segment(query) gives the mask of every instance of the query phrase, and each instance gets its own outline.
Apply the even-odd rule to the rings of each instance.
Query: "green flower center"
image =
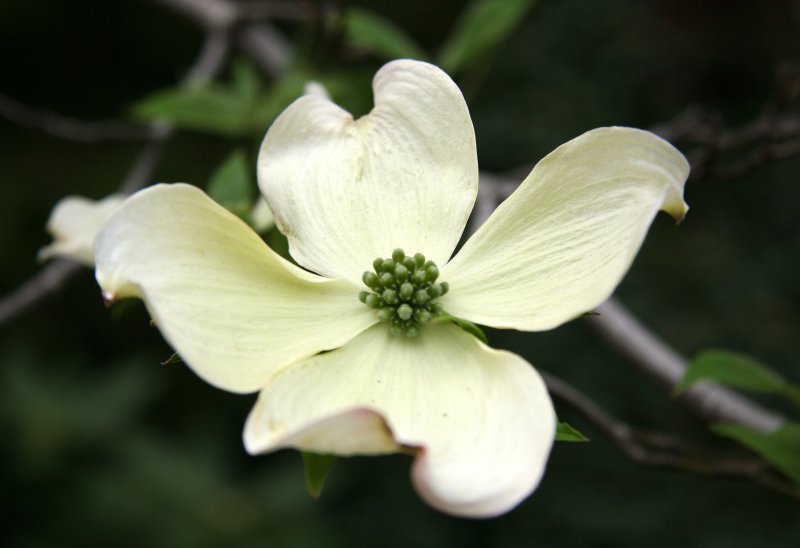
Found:
[[[394,249],[391,258],[376,258],[373,262],[373,271],[365,271],[361,280],[372,290],[359,292],[359,300],[376,311],[378,317],[381,321],[391,323],[391,332],[412,337],[419,335],[420,327],[442,312],[442,306],[434,301],[449,291],[447,282],[436,282],[440,272],[434,262],[426,259],[423,254],[417,253],[412,256],[407,256],[402,249]]]

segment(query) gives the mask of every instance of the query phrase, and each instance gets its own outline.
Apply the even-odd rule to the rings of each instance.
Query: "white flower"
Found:
[[[101,227],[122,204],[126,196],[114,194],[97,201],[78,196],[68,196],[59,201],[52,211],[46,226],[47,231],[53,236],[54,241],[40,250],[38,256],[39,260],[45,260],[55,256],[71,259],[90,267],[94,265],[94,260],[92,249],[94,241]]]
[[[647,132],[625,128],[599,128],[570,141],[543,159],[519,188],[451,259],[477,194],[478,172],[474,133],[465,101],[451,78],[433,65],[407,60],[386,64],[374,78],[375,109],[357,121],[322,95],[307,95],[294,102],[275,122],[264,139],[258,162],[259,184],[300,268],[278,257],[245,224],[188,185],[159,185],[136,194],[106,225],[96,242],[97,278],[107,299],[141,296],[164,335],[189,366],[212,385],[234,392],[262,391],[245,427],[244,442],[252,454],[291,446],[312,452],[348,455],[406,451],[415,455],[412,476],[417,491],[433,506],[455,515],[485,517],[506,512],[530,494],[541,478],[554,436],[555,416],[547,391],[535,370],[518,355],[492,349],[450,322],[426,321],[442,307],[451,315],[484,325],[533,331],[552,328],[593,308],[609,296],[631,264],[659,208],[680,219],[687,209],[681,197],[689,165],[670,144]],[[441,267],[438,279],[426,265],[419,275],[407,271],[417,267],[397,253],[393,262],[374,260],[391,256],[396,248],[423,255]],[[401,300],[403,279],[428,294]]]

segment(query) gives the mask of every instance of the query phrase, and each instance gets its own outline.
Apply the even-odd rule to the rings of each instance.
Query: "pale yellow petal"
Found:
[[[259,197],[252,209],[250,214],[252,227],[259,233],[263,233],[274,227],[274,216],[266,201],[262,198]]]
[[[682,154],[670,144],[649,132],[627,128],[601,128],[587,133],[561,146],[538,163],[524,182],[492,215],[442,271],[441,279],[450,283],[450,291],[442,300],[443,307],[451,314],[483,325],[532,331],[552,328],[590,310],[609,297],[629,268],[644,239],[651,222],[660,208],[681,221],[688,208],[681,197],[690,166]]]
[[[263,141],[258,162],[259,185],[275,215],[278,228],[288,237],[291,255],[302,265],[322,275],[358,282],[377,256],[388,257],[398,246],[410,253],[420,252],[439,264],[449,259],[459,239],[476,196],[478,173],[474,133],[466,104],[455,83],[438,67],[417,61],[402,60],[387,64],[376,75],[373,84],[376,107],[367,115],[354,121],[351,115],[320,94],[306,95],[294,102],[274,123]]]
[[[40,261],[55,257],[61,257],[70,259],[90,267],[94,266],[94,260],[92,252],[94,241],[101,227],[125,200],[126,196],[114,194],[98,201],[78,196],[69,196],[62,199],[54,208],[47,223],[46,229],[53,236],[54,241],[41,249],[38,256]]]
[[[443,511],[460,516],[487,517],[508,511],[531,493],[540,481],[554,437],[555,417],[547,391],[535,370],[518,355],[492,349],[451,324],[428,325],[417,339],[389,334],[385,324],[370,328],[339,350],[314,357],[281,372],[264,388],[245,428],[247,450],[258,453],[288,447],[333,454],[377,454],[404,447],[416,453],[412,476],[416,488],[429,504]],[[387,422],[374,421],[361,430],[348,428],[345,438],[325,436],[321,423],[340,420],[352,426],[348,416],[358,411],[379,413]],[[386,439],[386,425],[398,445],[393,447]]]
[[[96,276],[105,296],[110,300],[133,296],[142,297],[163,335],[181,357],[198,375],[217,387],[236,392],[253,392],[264,386],[272,375],[287,365],[321,351],[336,348],[376,321],[374,313],[359,302],[357,288],[346,282],[323,279],[299,269],[279,257],[241,220],[211,200],[200,190],[187,184],[153,186],[133,196],[106,224],[97,239],[95,248]]]

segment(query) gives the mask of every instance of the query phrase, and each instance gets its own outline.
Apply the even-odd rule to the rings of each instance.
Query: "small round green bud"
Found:
[[[390,305],[396,303],[398,299],[397,292],[392,289],[385,289],[382,294],[382,298],[385,303]]]
[[[407,320],[411,318],[413,314],[413,308],[407,304],[404,303],[397,307],[397,313],[398,317],[402,320]]]
[[[430,312],[424,309],[419,309],[415,311],[414,316],[415,320],[421,324],[425,324],[430,322],[432,316]]]
[[[378,258],[373,261],[374,272],[364,272],[362,280],[371,291],[361,291],[358,295],[359,300],[375,311],[379,321],[385,322],[392,332],[396,334],[402,333],[409,337],[419,336],[422,325],[432,322],[437,315],[443,312],[442,306],[435,301],[450,290],[446,282],[435,283],[441,273],[433,261],[427,260],[422,253],[417,253],[412,256],[406,255],[402,249],[398,248],[393,250],[391,258]]]
[[[402,282],[406,281],[409,277],[409,271],[403,264],[399,263],[395,266],[394,275],[398,281]]]
[[[394,310],[389,307],[385,307],[387,308],[382,308],[378,311],[377,316],[381,321],[387,321],[391,319],[394,315]]]
[[[378,277],[375,273],[367,271],[362,276],[362,280],[364,284],[373,289],[380,286]]]
[[[392,274],[388,272],[385,272],[381,274],[379,279],[380,283],[383,287],[388,287],[394,285],[395,280]]]
[[[410,283],[406,282],[402,283],[399,289],[399,294],[402,299],[407,300],[413,296],[414,292],[414,286]]]
[[[435,264],[431,264],[425,268],[426,274],[427,272],[427,277],[430,282],[434,282],[439,276],[439,271]]]

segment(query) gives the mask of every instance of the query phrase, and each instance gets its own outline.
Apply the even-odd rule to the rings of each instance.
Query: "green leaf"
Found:
[[[231,71],[231,82],[227,84],[215,84],[203,86],[184,86],[158,91],[144,98],[133,106],[132,113],[135,118],[144,120],[165,119],[180,127],[232,136],[241,136],[263,131],[270,120],[262,120],[255,116],[255,111],[260,99],[264,94],[261,81],[253,64],[238,59],[233,64]]]
[[[534,4],[536,0],[474,0],[459,17],[452,32],[443,45],[439,55],[437,64],[452,74],[459,72],[476,59],[493,49],[515,29],[527,12]]]
[[[451,315],[445,312],[442,312],[434,318],[433,322],[437,323],[450,322],[454,323],[462,329],[476,337],[484,343],[488,345],[488,340],[485,334],[481,329],[481,328],[471,322]]]
[[[781,428],[769,433],[763,433],[744,426],[733,424],[717,424],[712,426],[712,430],[719,435],[734,439],[757,453],[797,483],[800,484],[800,423],[787,422]]]
[[[567,423],[559,421],[557,427],[555,438],[556,441],[573,442],[586,442],[590,441],[589,438],[584,435],[579,431]]]
[[[301,452],[305,468],[305,477],[306,485],[309,496],[316,500],[320,497],[326,480],[329,473],[336,461],[337,457],[333,455],[320,454],[305,452]]]
[[[144,120],[166,119],[178,126],[189,129],[207,131],[232,136],[239,136],[251,132],[252,122],[252,104],[233,90],[219,85],[199,88],[179,88],[160,91],[146,97],[133,106],[133,117]]]
[[[254,199],[254,184],[246,154],[239,148],[228,156],[213,174],[207,187],[207,193],[215,201],[244,220],[248,218]]]
[[[375,13],[364,9],[352,8],[346,11],[344,22],[346,37],[351,45],[365,48],[379,57],[388,60],[400,58],[408,58],[422,60],[428,58],[421,47],[402,29],[390,21]]]
[[[759,392],[784,394],[800,404],[800,390],[789,383],[781,376],[750,357],[724,350],[710,350],[701,353],[692,360],[684,376],[674,389],[676,394],[683,392],[698,382],[705,380],[712,380],[724,385]]]
[[[251,102],[261,91],[261,81],[257,71],[253,64],[242,59],[238,59],[233,63],[232,70],[232,75],[233,87],[237,95],[243,99]]]

